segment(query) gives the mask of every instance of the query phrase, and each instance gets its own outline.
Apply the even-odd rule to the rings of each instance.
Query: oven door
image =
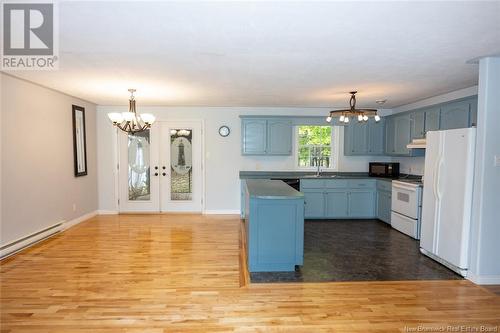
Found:
[[[419,187],[412,184],[396,181],[392,181],[392,211],[404,215],[413,219],[417,219],[420,217],[418,215],[420,203],[419,200]]]

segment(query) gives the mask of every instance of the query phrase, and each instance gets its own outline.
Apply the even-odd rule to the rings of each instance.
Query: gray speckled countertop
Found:
[[[370,177],[367,172],[322,172],[320,177],[316,177],[316,172],[306,171],[240,171],[239,178],[244,180],[255,179],[304,179],[365,179],[367,178],[391,182],[393,178],[374,177]],[[422,176],[414,175],[401,174],[397,180],[403,180],[407,179],[416,180],[420,180]]]
[[[305,196],[301,192],[297,191],[283,182],[279,180],[259,179],[246,179],[246,184],[250,197],[261,199],[301,199]]]

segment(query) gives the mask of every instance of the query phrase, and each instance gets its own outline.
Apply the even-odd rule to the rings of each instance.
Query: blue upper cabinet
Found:
[[[268,119],[262,118],[242,118],[242,155],[292,155],[292,121],[287,119],[272,118]]]
[[[394,155],[409,155],[409,150],[406,146],[411,142],[410,131],[411,133],[411,129],[410,114],[405,114],[403,115],[398,115],[394,117],[394,124],[395,128],[394,133]]]
[[[368,155],[384,155],[385,131],[385,118],[383,118],[377,123],[373,118],[368,121]]]
[[[344,127],[344,155],[366,155],[368,151],[368,125],[363,122],[352,121],[350,124]]]
[[[465,128],[469,127],[470,122],[470,118],[471,102],[468,100],[461,101],[446,104],[441,107],[441,124],[440,129],[445,130],[450,129]]]
[[[423,111],[415,111],[410,114],[411,128],[411,139],[415,139],[424,138],[425,136],[425,112]]]
[[[470,104],[470,118],[469,127],[476,127],[477,125],[477,112],[478,102],[477,97],[475,97],[469,100]]]
[[[267,148],[267,120],[263,119],[242,119],[242,155],[265,155]]]
[[[425,132],[439,130],[440,128],[440,108],[438,107],[433,107],[435,108],[426,109],[425,112],[425,124],[424,129],[425,127]]]
[[[395,121],[394,117],[388,117],[387,119],[386,117],[385,132],[385,154],[389,155],[393,155],[395,152]]]
[[[344,155],[380,155],[384,153],[384,125],[385,121],[375,122],[373,118],[366,122],[360,122],[354,121],[345,127],[344,140]]]
[[[267,150],[267,154],[276,155],[291,155],[292,151],[292,122],[289,120],[268,120],[267,123],[268,137]]]

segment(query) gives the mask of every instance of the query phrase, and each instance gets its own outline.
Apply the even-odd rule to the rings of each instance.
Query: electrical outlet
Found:
[[[496,167],[500,167],[500,155],[495,155],[494,158],[494,166]]]

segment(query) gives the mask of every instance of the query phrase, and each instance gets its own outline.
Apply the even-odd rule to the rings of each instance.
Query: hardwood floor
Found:
[[[1,262],[1,327],[0,332],[95,332],[194,332],[229,331],[248,332],[252,331],[297,332],[400,332],[432,327],[463,325],[470,327],[496,327],[500,331],[500,296],[466,281],[340,282],[325,283],[253,284],[240,287],[248,276],[239,266],[245,255],[240,253],[240,220],[236,216],[164,215],[122,215],[96,217],[8,259]]]

